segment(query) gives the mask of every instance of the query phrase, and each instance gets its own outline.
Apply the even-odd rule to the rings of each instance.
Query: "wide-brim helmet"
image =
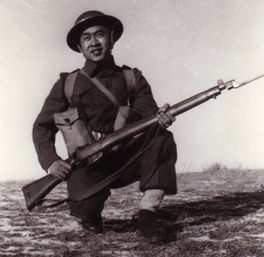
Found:
[[[79,43],[80,41],[80,37],[83,31],[88,28],[92,26],[100,25],[104,25],[110,28],[113,32],[113,41],[116,42],[121,36],[123,32],[123,26],[120,20],[112,16],[104,14],[104,13],[97,11],[87,11],[79,16],[76,21],[74,25],[67,35],[67,43],[69,47],[73,50],[77,52],[80,52],[78,48]]]

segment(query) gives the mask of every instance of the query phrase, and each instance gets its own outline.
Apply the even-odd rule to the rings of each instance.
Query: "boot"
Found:
[[[81,222],[81,224],[83,228],[86,232],[90,232],[95,234],[99,234],[103,233],[103,226],[102,219],[101,215],[99,216],[91,219],[89,218],[83,219]]]
[[[149,210],[144,209],[140,209],[137,227],[137,234],[142,237],[143,237],[150,243],[156,243],[161,242],[168,241],[170,238],[168,234],[165,230],[159,223],[156,216],[156,213]]]

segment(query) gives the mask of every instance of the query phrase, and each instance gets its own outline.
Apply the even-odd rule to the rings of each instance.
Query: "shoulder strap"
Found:
[[[118,108],[120,107],[120,105],[114,95],[100,82],[97,78],[88,76],[88,75],[82,68],[80,72],[92,81],[98,88],[100,90],[111,100],[114,105]]]
[[[131,69],[126,69],[123,67],[127,67],[125,66],[121,67],[123,68],[123,73],[127,84],[128,93],[131,94],[133,94],[135,90],[137,84],[136,81],[136,77],[134,71]]]
[[[67,99],[70,104],[72,103],[72,96],[75,83],[77,76],[79,71],[75,71],[75,72],[68,74],[68,75],[65,81],[64,90],[65,95]]]
[[[69,103],[72,103],[72,96],[76,79],[79,72],[80,71],[76,71],[69,74],[68,75],[65,81],[64,92],[67,99]],[[90,79],[112,102],[118,108],[120,105],[113,94],[97,79],[96,78],[92,78],[86,74],[86,72],[82,69],[81,68],[81,73]],[[136,77],[134,71],[131,69],[123,69],[123,73],[126,81],[127,87],[129,94],[133,94],[136,87]]]

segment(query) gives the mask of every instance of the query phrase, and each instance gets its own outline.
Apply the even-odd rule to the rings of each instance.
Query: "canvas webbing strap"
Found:
[[[136,77],[134,71],[130,69],[129,70],[125,69],[123,69],[123,73],[126,80],[127,87],[129,95],[130,95],[135,92],[134,91],[136,87]]]
[[[72,103],[72,99],[73,91],[76,79],[79,71],[75,71],[75,72],[69,74],[67,77],[65,81],[64,92],[67,99],[70,104]]]
[[[100,82],[97,78],[88,76],[88,75],[82,68],[80,72],[92,81],[98,88],[100,90],[108,97],[115,106],[115,107],[119,108],[120,106],[120,105],[113,94]]]
[[[72,103],[72,97],[76,79],[79,72],[80,71],[76,71],[71,73],[67,76],[67,77],[65,81],[65,85],[64,89],[65,95],[69,103]],[[125,78],[129,95],[133,94],[136,87],[136,80],[135,73],[130,69],[123,69],[123,73]],[[92,80],[93,83],[102,91],[107,95],[116,107],[119,107],[119,104],[116,99],[110,91],[105,88],[105,87],[98,79],[89,77],[86,72],[85,72],[82,68],[81,73],[87,77]]]

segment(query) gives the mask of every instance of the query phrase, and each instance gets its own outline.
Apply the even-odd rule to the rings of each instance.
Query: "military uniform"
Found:
[[[176,152],[176,146],[171,132],[164,130],[160,131],[155,139],[141,157],[126,169],[123,176],[106,189],[88,199],[78,202],[69,202],[71,209],[71,214],[83,219],[87,216],[98,214],[102,211],[104,202],[110,194],[110,188],[124,186],[137,180],[140,180],[140,190],[144,191],[148,189],[161,189],[170,194],[176,194],[176,181],[175,164],[177,155]],[[112,56],[103,65],[99,65],[91,61],[87,60],[83,69],[91,77],[95,76],[116,98],[121,106],[125,106],[130,98],[130,103],[135,113],[131,122],[150,116],[157,112],[158,108],[153,96],[149,85],[139,70],[134,70],[137,83],[132,97],[130,97],[124,76],[121,68],[116,65]],[[64,83],[68,73],[62,73],[59,80],[55,84],[47,98],[42,109],[35,122],[33,128],[33,139],[40,163],[43,169],[47,170],[52,163],[61,158],[56,154],[55,143],[55,135],[58,131],[53,119],[53,113],[65,111],[68,107],[68,102],[64,94]],[[109,99],[86,77],[83,74],[79,73],[76,80],[73,95],[73,103],[84,110],[89,125],[92,131],[99,132],[106,135],[114,131],[114,124],[117,113],[117,109]],[[97,183],[123,166],[136,152],[140,150],[144,142],[146,136],[144,134],[127,141],[122,149],[116,152],[111,152],[105,155],[91,166],[80,169],[73,172],[67,182],[69,195],[70,196],[83,191]]]

